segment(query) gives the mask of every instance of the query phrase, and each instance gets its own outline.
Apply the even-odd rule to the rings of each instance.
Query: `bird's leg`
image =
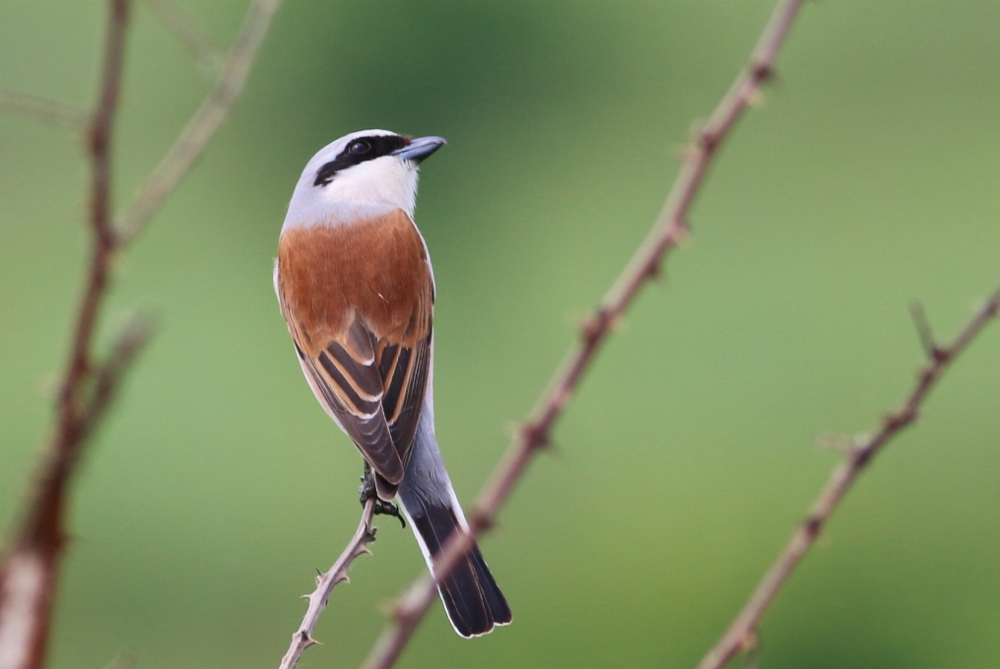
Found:
[[[368,461],[364,462],[364,472],[361,478],[362,483],[359,489],[360,502],[364,507],[369,499],[376,496],[376,492],[374,475]]]
[[[385,515],[394,517],[400,521],[402,528],[406,527],[405,520],[397,505],[382,500],[377,497],[374,473],[366,460],[364,468],[364,473],[361,479],[362,483],[359,489],[360,499],[361,506],[365,506],[368,500],[374,498],[375,500],[373,511],[374,515]]]

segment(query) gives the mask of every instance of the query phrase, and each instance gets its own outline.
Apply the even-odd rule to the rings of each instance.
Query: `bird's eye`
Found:
[[[359,140],[354,142],[350,145],[348,150],[350,154],[355,155],[363,155],[371,150],[371,145],[367,141]]]

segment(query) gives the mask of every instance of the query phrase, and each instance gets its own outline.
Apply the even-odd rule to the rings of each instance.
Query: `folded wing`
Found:
[[[318,400],[356,444],[375,471],[378,495],[390,500],[403,477],[423,403],[431,362],[432,315],[434,296],[433,280],[423,241],[406,212],[396,211],[344,225],[314,225],[282,232],[275,282],[281,307],[297,349],[301,365]]]
[[[322,402],[356,444],[382,481],[377,481],[380,497],[392,498],[402,477],[412,444],[424,397],[429,363],[430,334],[410,346],[388,344],[385,340],[379,340],[359,320],[355,320],[344,337],[330,342],[314,356],[303,355],[304,365],[320,393]]]

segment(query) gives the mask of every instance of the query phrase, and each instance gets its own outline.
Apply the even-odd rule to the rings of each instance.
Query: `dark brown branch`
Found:
[[[292,636],[292,640],[288,650],[282,659],[279,669],[294,669],[305,649],[318,643],[312,636],[320,615],[325,608],[333,590],[340,582],[349,581],[347,570],[354,559],[364,554],[371,554],[367,546],[375,540],[375,529],[371,524],[374,511],[375,499],[371,498],[365,504],[359,525],[354,535],[340,556],[327,572],[318,575],[315,590],[305,597],[309,600],[307,611],[298,629]]]
[[[93,371],[91,351],[97,319],[106,291],[111,260],[117,246],[110,222],[111,188],[111,139],[118,103],[128,11],[128,0],[111,0],[99,100],[88,134],[92,176],[89,222],[93,234],[87,284],[81,302],[72,338],[71,350],[57,399],[57,424],[31,501],[12,550],[0,569],[0,657],[10,669],[34,669],[43,665],[50,625],[60,559],[65,545],[65,502],[70,477],[91,425],[85,389]],[[109,401],[112,394],[110,388],[106,393]]]
[[[13,91],[0,91],[0,112],[22,115],[39,121],[67,128],[72,130],[83,131],[88,125],[89,119],[85,110],[68,104]]]
[[[756,628],[767,608],[817,538],[822,529],[857,477],[890,440],[915,421],[922,405],[942,375],[990,320],[996,317],[1000,306],[1000,285],[952,342],[943,348],[935,345],[928,348],[928,360],[917,374],[917,382],[909,395],[898,407],[883,418],[881,427],[875,434],[860,442],[855,442],[845,455],[845,460],[832,473],[825,487],[814,503],[810,512],[793,533],[785,547],[774,562],[724,635],[699,663],[698,669],[720,669],[756,638]],[[928,329],[920,334],[924,340],[933,341]],[[918,318],[918,330],[922,327]]]
[[[642,287],[658,274],[667,254],[680,244],[687,231],[686,218],[716,152],[736,122],[759,92],[760,85],[772,76],[776,56],[803,0],[782,0],[776,7],[746,66],[694,140],[660,214],[647,237],[594,314],[581,325],[580,341],[573,346],[528,420],[517,432],[504,457],[481,492],[470,516],[470,534],[456,533],[446,544],[435,563],[434,573],[438,579],[445,577],[468,549],[474,538],[492,526],[499,511],[535,454],[550,443],[552,429],[600,348]],[[398,600],[389,623],[362,665],[370,669],[390,667],[394,664],[434,599],[435,580],[424,574]]]
[[[38,478],[15,538],[9,542],[0,567],[0,666],[4,669],[36,669],[44,663],[60,561],[66,542],[66,501],[74,468],[86,443],[115,397],[127,370],[148,338],[150,328],[145,320],[137,320],[126,328],[103,363],[94,362],[94,336],[110,283],[114,257],[127,241],[131,241],[161,204],[163,199],[180,181],[220,124],[238,95],[280,0],[252,0],[235,46],[208,102],[190,121],[148,185],[155,185],[156,198],[138,198],[138,214],[126,218],[125,236],[119,234],[112,220],[112,139],[120,92],[125,34],[129,16],[129,0],[108,0],[110,14],[97,107],[86,126],[88,151],[92,172],[88,221],[92,235],[87,277],[57,398],[56,423]],[[27,113],[37,118],[74,125],[87,116],[67,113],[70,108],[25,96],[6,94],[0,107]],[[167,179],[161,176],[166,163]]]

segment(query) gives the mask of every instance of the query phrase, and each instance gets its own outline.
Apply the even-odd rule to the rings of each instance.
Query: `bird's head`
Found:
[[[420,163],[447,142],[443,138],[434,136],[414,138],[384,130],[374,129],[355,132],[339,138],[316,153],[306,166],[296,187],[289,209],[290,216],[296,208],[304,212],[325,206],[369,206],[399,208],[413,216],[417,186],[417,171]]]

